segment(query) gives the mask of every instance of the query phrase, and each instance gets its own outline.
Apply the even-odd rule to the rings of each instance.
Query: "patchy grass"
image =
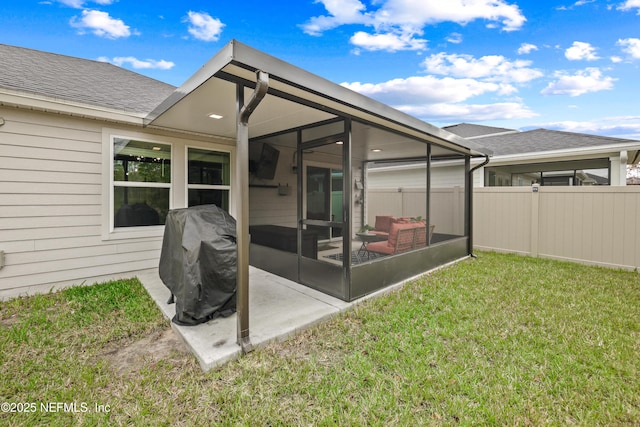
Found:
[[[386,296],[363,303],[351,311],[287,341],[264,348],[204,375],[192,356],[177,351],[161,359],[148,357],[136,361],[136,369],[118,370],[108,358],[116,349],[131,347],[145,337],[162,335],[170,327],[136,280],[69,289],[55,294],[0,302],[0,362],[3,368],[0,400],[11,402],[68,402],[87,403],[89,411],[64,412],[0,413],[0,424],[17,425],[121,424],[148,425],[463,425],[491,424],[524,425],[640,425],[640,277],[635,273],[502,254],[480,253],[480,257],[443,269]],[[109,405],[109,412],[96,412],[94,404]]]

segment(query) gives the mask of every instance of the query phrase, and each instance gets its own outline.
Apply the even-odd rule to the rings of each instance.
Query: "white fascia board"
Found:
[[[33,94],[27,92],[13,91],[6,89],[0,89],[0,106],[6,106],[29,109],[37,111],[58,113],[76,117],[86,118],[137,125],[142,125],[145,114],[107,108],[95,105],[87,104]]]
[[[491,157],[491,165],[498,165],[520,163],[539,163],[542,161],[555,161],[578,160],[592,158],[595,156],[601,156],[612,157],[619,156],[621,151],[633,151],[640,150],[640,142],[628,143],[614,144],[589,148],[583,148],[564,150],[554,150],[542,152],[526,153],[510,155],[502,155]]]

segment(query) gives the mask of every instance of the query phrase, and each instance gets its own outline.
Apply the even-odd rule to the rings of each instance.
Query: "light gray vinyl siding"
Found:
[[[161,245],[161,237],[103,241],[102,236],[102,127],[100,122],[0,107],[0,115],[6,122],[0,128],[0,250],[5,251],[5,266],[0,271],[0,297],[11,296],[33,289],[43,290],[54,285],[80,283],[89,278],[106,277],[156,267]]]
[[[264,180],[253,177],[250,177],[249,202],[249,219],[251,225],[258,225],[267,224],[293,227],[297,227],[297,175],[291,172],[291,166],[294,149],[281,146],[276,146],[280,153],[275,174],[273,180]],[[289,186],[289,194],[285,196],[279,195],[277,188],[263,187],[259,185],[272,186],[282,185]]]

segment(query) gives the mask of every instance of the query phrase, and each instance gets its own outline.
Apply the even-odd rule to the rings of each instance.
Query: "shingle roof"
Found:
[[[459,123],[461,124],[452,125],[443,127],[443,129],[462,137],[467,138],[471,138],[478,137],[486,135],[502,133],[509,132],[517,132],[517,130],[504,128],[493,127],[480,125],[476,125],[467,123]]]
[[[538,129],[529,131],[483,137],[478,141],[483,146],[494,151],[494,156],[541,152],[547,151],[577,149],[627,143],[640,143],[640,141],[626,139],[576,133],[543,129]]]
[[[159,81],[124,69],[111,64],[18,47],[0,44],[0,87],[64,100],[90,104],[138,113],[147,113],[151,111],[174,91],[175,87]]]

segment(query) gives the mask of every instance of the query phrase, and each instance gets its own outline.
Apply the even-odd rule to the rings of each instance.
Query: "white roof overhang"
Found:
[[[635,142],[633,143],[625,143],[567,149],[538,152],[523,153],[511,155],[501,155],[492,157],[491,162],[491,166],[548,162],[556,162],[580,160],[587,160],[597,158],[606,158],[619,157],[621,152],[627,151],[627,163],[631,164],[638,161],[638,157],[640,152],[640,143]]]
[[[229,43],[186,82],[147,116],[144,123],[148,126],[215,136],[235,140],[237,128],[236,120],[236,93],[238,84],[245,86],[244,98],[248,100],[256,84],[256,71],[260,70],[269,74],[269,92],[251,116],[249,128],[249,137],[254,138],[320,122],[337,117],[347,117],[409,137],[422,142],[430,142],[442,147],[465,155],[482,156],[490,153],[476,144],[367,97],[233,40]],[[209,118],[212,113],[223,117],[219,119]],[[393,157],[403,157],[402,152],[396,152]],[[385,152],[386,158],[395,149]]]

